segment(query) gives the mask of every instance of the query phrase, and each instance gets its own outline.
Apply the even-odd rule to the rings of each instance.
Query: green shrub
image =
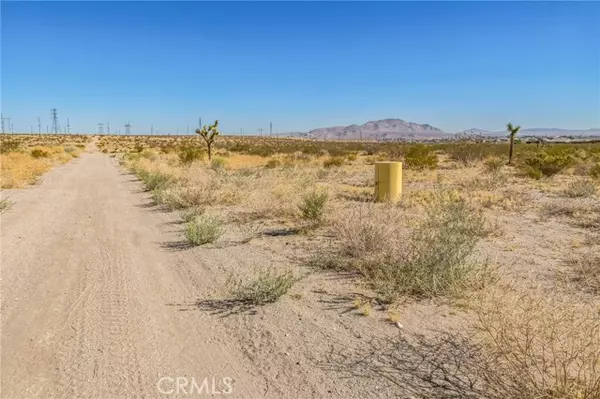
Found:
[[[205,151],[198,147],[184,147],[178,150],[178,158],[181,164],[187,166],[197,161],[201,161],[204,157]]]
[[[42,149],[33,149],[31,152],[31,156],[35,158],[45,158],[49,157],[50,153]]]
[[[1,213],[11,208],[13,203],[10,199],[6,198],[0,200],[0,213]]]
[[[567,152],[558,152],[554,151],[553,153],[544,152],[533,155],[526,158],[523,165],[521,167],[524,172],[530,177],[538,179],[543,176],[547,177],[551,177],[559,173],[573,164],[573,157]]]
[[[424,145],[414,145],[407,149],[404,156],[404,162],[406,166],[410,169],[421,170],[428,168],[429,169],[435,169],[437,166],[438,158],[432,148]]]
[[[153,172],[141,169],[137,173],[138,176],[143,182],[146,186],[148,190],[152,191],[157,190],[163,190],[173,185],[176,179],[173,176],[166,173],[155,171]]]
[[[597,190],[595,183],[587,179],[580,179],[570,183],[567,188],[563,191],[563,195],[570,198],[590,197],[594,195]]]
[[[334,167],[339,167],[345,164],[345,160],[343,157],[339,156],[334,156],[327,159],[323,162],[323,166],[327,168]]]
[[[286,271],[282,273],[278,273],[271,268],[267,268],[258,271],[257,277],[251,281],[245,282],[241,280],[230,277],[226,284],[230,293],[236,301],[254,305],[261,305],[274,302],[286,293],[287,293],[296,281],[291,271]]]
[[[194,245],[201,245],[214,242],[221,237],[224,232],[221,226],[221,222],[216,218],[208,216],[201,216],[187,223],[185,233],[187,240]]]
[[[476,244],[486,233],[483,216],[462,200],[452,199],[439,194],[427,208],[426,217],[419,227],[414,230],[406,242],[388,253],[383,260],[359,263],[359,269],[367,278],[373,287],[381,296],[383,300],[390,302],[403,295],[422,297],[449,296],[458,294],[468,287],[478,285],[484,282],[481,278],[486,265],[469,259]]]
[[[329,197],[327,192],[319,192],[315,191],[310,193],[303,198],[303,202],[299,206],[301,213],[303,218],[313,223],[317,224],[323,221],[325,213],[325,208]]]

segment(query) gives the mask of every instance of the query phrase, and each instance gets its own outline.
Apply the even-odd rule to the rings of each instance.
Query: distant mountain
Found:
[[[345,140],[360,139],[371,140],[375,139],[380,140],[390,140],[404,138],[439,138],[449,135],[442,130],[427,124],[419,124],[398,119],[383,119],[385,120],[370,121],[360,125],[339,126],[315,129],[308,132],[305,136],[315,139],[340,139]]]

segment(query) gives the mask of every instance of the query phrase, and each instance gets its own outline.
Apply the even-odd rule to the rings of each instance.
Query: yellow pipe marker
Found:
[[[376,201],[380,202],[383,201],[390,201],[394,203],[400,200],[402,192],[402,162],[375,162],[375,193]]]

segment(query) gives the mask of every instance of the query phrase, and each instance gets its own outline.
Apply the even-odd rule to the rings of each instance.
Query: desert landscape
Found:
[[[600,398],[600,205],[600,144],[515,144],[513,162],[507,165],[508,143],[467,140],[420,143],[215,136],[210,161],[201,136],[2,135],[2,211],[2,397],[179,397],[202,394],[236,397],[433,398]],[[374,165],[384,160],[403,163],[402,196],[400,202],[374,202]]]

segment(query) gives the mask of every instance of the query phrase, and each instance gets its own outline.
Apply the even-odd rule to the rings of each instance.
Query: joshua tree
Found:
[[[209,161],[211,160],[212,154],[212,145],[214,141],[219,134],[218,127],[218,120],[216,120],[214,124],[202,127],[202,129],[196,129],[196,133],[202,136],[202,137],[206,143]]]
[[[507,125],[507,130],[509,134],[510,140],[509,154],[509,158],[508,165],[512,164],[513,153],[514,141],[515,137],[519,131],[521,127],[519,126],[513,126],[513,124],[509,122]]]

